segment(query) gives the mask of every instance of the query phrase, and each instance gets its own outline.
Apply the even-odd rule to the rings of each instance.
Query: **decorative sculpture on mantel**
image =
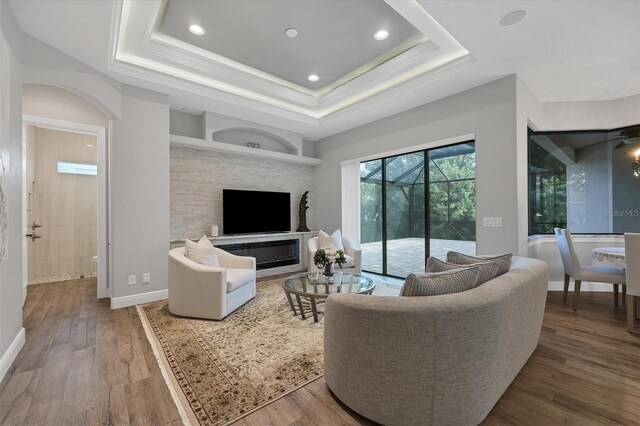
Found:
[[[296,232],[308,232],[309,230],[306,224],[306,210],[309,208],[307,203],[308,201],[308,195],[309,191],[305,191],[300,200],[299,207],[299,226]]]

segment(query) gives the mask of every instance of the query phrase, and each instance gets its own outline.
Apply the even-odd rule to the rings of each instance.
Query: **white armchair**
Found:
[[[214,249],[221,267],[204,266],[191,260],[184,255],[184,247],[169,250],[168,283],[169,311],[175,315],[220,320],[228,315],[253,298],[256,293],[256,260],[252,257],[236,256],[218,248]]]
[[[342,270],[353,272],[361,275],[362,269],[361,263],[362,255],[361,249],[357,247],[353,241],[343,236],[342,239],[345,255],[348,261],[343,266]],[[308,245],[308,272],[315,272],[321,270],[315,266],[313,259],[318,247],[318,237],[309,238]],[[340,267],[336,267],[336,271],[341,271]]]

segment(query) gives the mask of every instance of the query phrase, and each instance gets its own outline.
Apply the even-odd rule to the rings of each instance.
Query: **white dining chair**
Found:
[[[570,230],[558,228],[554,228],[554,231],[562,260],[564,271],[564,288],[563,299],[566,303],[570,279],[573,276],[575,285],[574,290],[573,309],[576,310],[578,305],[581,285],[582,281],[612,283],[614,286],[614,297],[616,307],[618,305],[618,285],[626,286],[626,276],[624,270],[614,268],[599,266],[581,266],[580,262],[576,254]]]
[[[627,330],[631,333],[636,333],[640,334],[640,328],[636,326],[639,314],[640,306],[640,234],[636,233],[624,233],[625,247],[626,271],[627,292],[626,294],[627,302]]]

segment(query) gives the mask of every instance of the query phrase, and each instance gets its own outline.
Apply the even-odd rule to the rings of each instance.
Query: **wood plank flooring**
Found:
[[[97,301],[95,278],[30,286],[24,312],[27,342],[0,386],[0,425],[55,425],[62,424],[91,425],[177,425],[181,422],[134,308],[111,310],[108,301]],[[614,308],[611,293],[583,293],[580,310],[574,313],[569,304],[565,305],[560,292],[549,292],[541,341],[536,351],[484,422],[488,425],[624,424],[640,425],[640,337],[625,332],[625,306]],[[328,390],[323,379],[319,379],[239,421],[237,425],[355,425],[372,423],[342,405]]]

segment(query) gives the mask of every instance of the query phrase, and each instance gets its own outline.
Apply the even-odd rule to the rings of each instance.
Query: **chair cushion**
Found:
[[[595,282],[600,282],[618,284],[626,284],[626,274],[624,270],[615,268],[595,266],[581,266],[580,276],[578,279]]]
[[[435,273],[415,274],[408,275],[404,282],[400,291],[400,296],[427,296],[442,295],[460,292],[474,288],[478,282],[479,270],[479,266],[471,266],[458,269]]]
[[[344,246],[343,246],[341,230],[339,228],[330,235],[321,229],[318,234],[318,248],[321,249],[327,248],[332,246],[340,250],[344,250]]]
[[[478,281],[476,285],[480,285],[496,277],[499,266],[498,262],[494,261],[490,261],[486,262],[480,262],[469,264],[469,266],[479,266],[479,272]],[[450,270],[460,269],[461,265],[452,263],[445,262],[433,257],[429,257],[427,260],[427,272],[442,272]]]
[[[230,293],[235,290],[249,283],[255,279],[255,272],[250,269],[227,269],[227,293]]]
[[[447,252],[447,262],[462,265],[467,265],[480,262],[494,261],[499,263],[498,270],[496,276],[499,276],[509,271],[513,255],[510,253],[498,255],[486,255],[474,256],[452,251]]]
[[[204,235],[197,243],[188,239],[185,242],[185,256],[195,262],[206,266],[215,267],[220,267],[219,261],[215,253],[214,246]]]

